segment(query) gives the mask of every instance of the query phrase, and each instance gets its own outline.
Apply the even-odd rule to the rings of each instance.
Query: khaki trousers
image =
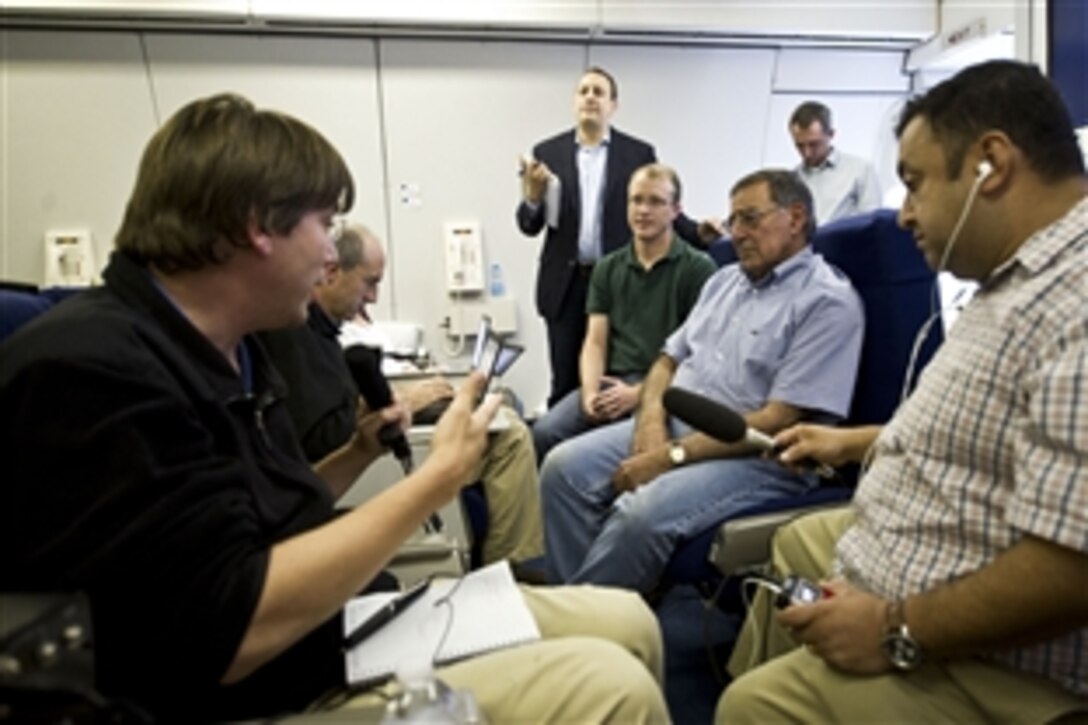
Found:
[[[783,722],[897,723],[901,722],[1000,723],[1088,722],[1088,700],[1078,698],[1051,681],[985,662],[969,660],[941,663],[927,662],[913,672],[864,677],[837,672],[806,650],[799,649],[788,633],[776,623],[771,599],[760,590],[753,603],[728,668],[736,678],[718,703],[716,722],[733,724]],[[779,576],[795,573],[815,581],[829,577],[835,542],[854,520],[851,509],[808,515],[779,530],[774,539],[772,561]]]
[[[473,474],[473,479],[482,481],[488,506],[489,530],[483,543],[482,556],[484,565],[504,559],[518,562],[542,556],[544,551],[538,471],[531,433],[526,425],[512,408],[503,407],[500,412],[510,421],[509,427],[492,434],[483,458]]]
[[[470,689],[489,723],[668,723],[668,713],[661,689],[663,673],[663,648],[657,620],[638,594],[608,587],[576,586],[572,587],[520,587],[523,595],[543,635],[540,642],[481,655],[437,670],[438,677],[452,687]],[[372,708],[381,698],[373,692],[353,698],[344,708]]]

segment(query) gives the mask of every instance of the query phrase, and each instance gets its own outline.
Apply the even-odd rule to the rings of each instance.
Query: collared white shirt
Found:
[[[798,166],[796,170],[813,194],[817,223],[821,225],[832,220],[854,216],[880,207],[882,199],[881,191],[872,165],[859,157],[844,153],[833,148],[824,161],[816,167]]]
[[[579,179],[580,201],[581,205],[578,250],[578,261],[584,263],[593,262],[600,258],[602,250],[601,237],[601,223],[603,199],[610,140],[609,128],[600,142],[593,146],[587,146],[577,143],[576,158]]]

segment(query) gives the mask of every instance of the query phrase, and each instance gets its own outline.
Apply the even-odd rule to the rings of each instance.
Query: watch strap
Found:
[[[680,440],[672,440],[669,444],[669,458],[672,465],[677,466],[683,465],[687,459],[687,453]]]
[[[886,654],[894,667],[901,671],[909,671],[914,669],[922,662],[923,656],[922,648],[912,635],[906,621],[904,600],[889,601],[886,610],[886,627],[883,647]]]

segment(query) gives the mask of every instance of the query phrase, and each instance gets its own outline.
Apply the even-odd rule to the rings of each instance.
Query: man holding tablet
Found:
[[[241,96],[223,94],[188,103],[158,129],[143,155],[102,286],[81,293],[22,327],[0,346],[0,433],[8,446],[0,506],[0,587],[14,591],[85,591],[94,616],[96,685],[105,697],[135,704],[157,722],[259,721],[309,709],[321,695],[346,687],[343,608],[376,575],[427,516],[457,496],[483,453],[497,398],[475,405],[484,377],[472,373],[436,427],[430,454],[413,473],[365,503],[337,516],[333,498],[384,452],[376,437],[382,425],[407,422],[399,404],[363,415],[349,441],[315,468],[305,462],[283,402],[285,384],[252,333],[305,322],[309,299],[332,257],[334,217],[352,208],[355,184],[341,155],[315,129],[285,114],[256,108]],[[638,597],[615,589],[518,588],[542,635],[541,641],[476,656],[436,669],[449,687],[470,689],[490,722],[665,722],[668,716],[660,689],[663,647],[655,619]]]

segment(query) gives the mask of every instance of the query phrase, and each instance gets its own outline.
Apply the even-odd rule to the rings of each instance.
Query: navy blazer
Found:
[[[545,140],[535,146],[532,152],[535,158],[545,163],[561,181],[561,192],[558,229],[548,228],[539,259],[536,294],[537,310],[543,318],[552,319],[558,315],[576,271],[581,214],[579,177],[576,160],[577,148],[574,129]],[[619,131],[613,127],[611,131],[602,197],[601,237],[603,255],[622,247],[631,239],[627,218],[627,184],[632,173],[641,166],[657,161],[654,146]],[[516,214],[518,226],[525,235],[536,236],[545,225],[544,204],[532,209],[523,200],[518,206]],[[674,225],[681,237],[697,244],[696,223],[681,214]]]

